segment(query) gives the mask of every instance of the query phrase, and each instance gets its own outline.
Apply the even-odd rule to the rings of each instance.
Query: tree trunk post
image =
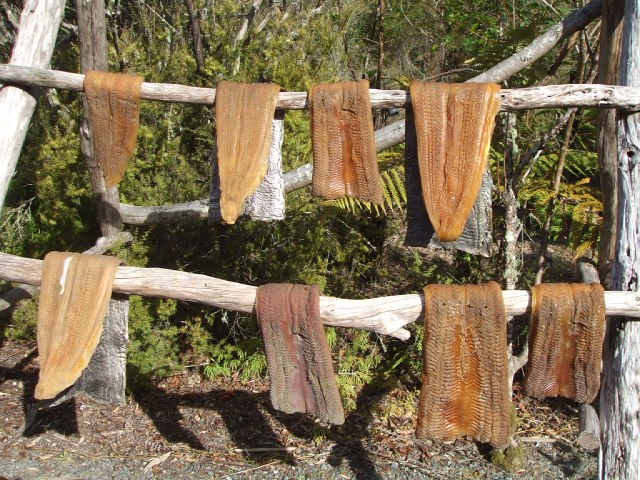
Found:
[[[602,423],[602,446],[599,478],[614,479],[640,478],[640,379],[638,375],[640,368],[640,325],[621,318],[616,321],[609,322],[603,357],[603,381],[600,404],[600,415]],[[616,247],[611,272],[611,289],[638,292],[640,284],[640,176],[640,115],[619,111],[617,120],[618,156],[618,179],[617,232]],[[626,0],[619,77],[620,85],[640,87],[640,0]]]
[[[14,44],[10,63],[20,65],[44,68],[48,69],[65,5],[65,0],[26,1],[20,19],[20,23]],[[14,173],[29,123],[37,102],[41,88],[23,88],[7,85],[0,92],[0,210],[1,212],[10,181]]]
[[[106,187],[102,169],[97,165],[93,150],[92,135],[87,102],[84,98],[83,105],[83,117],[80,129],[80,139],[81,147],[90,175],[93,189],[97,204],[97,216],[102,235],[108,237],[116,235],[122,226],[122,221],[119,210],[119,197],[117,185],[111,188]],[[108,71],[106,27],[104,0],[76,0],[77,19],[80,44],[80,66],[82,74],[92,70]]]

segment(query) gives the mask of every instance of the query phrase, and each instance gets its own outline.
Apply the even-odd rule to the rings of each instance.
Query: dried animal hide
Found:
[[[267,173],[268,161],[272,147],[272,125],[280,86],[272,83],[247,84],[223,81],[217,85],[215,106],[217,135],[216,136],[217,160],[214,164],[210,219],[215,220],[217,210],[224,223],[233,224],[242,212],[247,198],[255,192]],[[216,193],[216,182],[219,182],[219,193]],[[216,204],[217,196],[220,204]]]
[[[99,341],[116,271],[121,262],[120,258],[98,255],[87,255],[64,252],[49,252],[44,260],[41,291],[39,299],[37,338],[40,360],[40,371],[39,380],[35,390],[35,399],[51,399],[75,382],[88,364]]]
[[[275,409],[288,413],[306,412],[315,416],[322,422],[340,425],[344,422],[344,413],[336,383],[329,349],[319,311],[319,287],[288,284],[269,284],[258,287],[256,302],[256,312],[264,340],[271,385],[271,401]]]
[[[407,232],[404,245],[418,247],[428,247],[461,250],[476,255],[489,256],[492,243],[492,178],[488,167],[482,178],[482,184],[476,200],[461,235],[453,242],[439,242],[424,205],[417,152],[416,132],[411,109],[407,109],[406,115],[405,162],[405,181],[407,193]]]
[[[143,80],[142,76],[97,71],[93,70],[86,73],[84,84],[84,89],[88,106],[91,125],[95,160],[102,170],[104,175],[106,188],[110,188],[118,184],[122,179],[129,161],[135,151],[139,121],[139,97],[140,87]]]
[[[409,85],[415,121],[423,200],[440,242],[449,242],[457,239],[461,234],[478,195],[487,165],[488,154],[496,115],[500,109],[499,85],[495,84],[479,83],[447,84],[414,81]]]
[[[580,403],[591,403],[599,392],[602,357],[602,349],[606,327],[604,293],[603,287],[597,282],[590,285],[561,283],[559,284],[540,284],[532,288],[532,309],[529,334],[529,354],[524,386],[526,393],[539,398],[562,396]]]
[[[368,80],[362,80],[358,82],[347,82],[317,85],[312,86],[309,95],[309,108],[311,117],[313,152],[314,157],[312,186],[313,194],[329,199],[352,197],[364,201],[382,204],[383,200],[381,182],[378,167]]]
[[[424,288],[425,302],[424,366],[419,406],[416,436],[421,439],[451,440],[461,435],[468,435],[479,441],[501,447],[509,444],[511,407],[510,400],[510,382],[508,372],[507,323],[500,286],[493,281],[485,285],[456,286],[452,285],[430,285]]]
[[[272,142],[266,175],[254,193],[245,200],[243,213],[248,214],[252,220],[259,220],[263,221],[280,220],[285,219],[285,202],[284,179],[282,168],[282,148],[284,136],[284,112],[276,111],[272,129]],[[218,223],[222,220],[220,209],[220,199],[221,195],[217,161],[213,161],[214,170],[211,191],[209,214],[210,221]]]

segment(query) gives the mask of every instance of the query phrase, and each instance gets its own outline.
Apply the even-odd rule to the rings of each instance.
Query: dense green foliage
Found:
[[[306,90],[313,83],[380,77],[382,88],[406,88],[411,78],[464,81],[519,49],[577,5],[571,2],[556,2],[557,14],[542,2],[485,0],[426,2],[388,1],[384,17],[384,71],[378,72],[378,31],[377,2],[354,0],[263,2],[249,23],[245,38],[238,38],[252,2],[193,0],[202,32],[204,67],[197,69],[190,18],[183,1],[107,1],[110,69],[144,75],[146,81],[212,86],[222,79],[244,81],[271,80],[290,91]],[[130,265],[186,270],[253,285],[271,282],[317,283],[327,295],[355,298],[415,292],[430,282],[462,283],[501,279],[502,259],[497,247],[490,258],[483,259],[460,253],[439,254],[403,247],[402,146],[380,156],[387,192],[387,209],[375,212],[353,202],[320,202],[305,189],[287,195],[287,220],[274,223],[258,223],[243,219],[233,226],[208,226],[206,222],[134,228],[134,242],[114,250]],[[41,97],[0,222],[0,250],[41,259],[48,250],[85,250],[99,235],[89,177],[79,149],[80,95],[50,90]],[[254,317],[172,301],[131,298],[129,361],[132,385],[164,376],[191,364],[204,365],[204,373],[212,377],[237,373],[245,378],[265,374],[265,363]],[[120,187],[121,202],[139,205],[167,204],[207,197],[216,118],[207,107],[146,101],[142,104],[138,148]],[[365,332],[328,329],[342,393],[351,407],[360,386],[373,381],[384,383],[399,379],[415,388],[421,348],[420,327],[412,327],[418,335],[407,343],[385,339]],[[552,228],[552,240],[584,249],[594,243],[600,212],[593,114],[584,114],[577,119]],[[535,240],[547,204],[561,141],[552,140],[534,163],[521,191],[523,238]],[[575,78],[579,55],[586,55],[584,48],[568,50],[562,68],[549,72],[560,49],[507,81],[510,86],[568,82]],[[312,161],[307,113],[287,112],[284,157],[285,171]],[[74,8],[70,2],[51,68],[79,71]],[[558,113],[543,111],[518,115],[518,144],[525,152],[539,135],[553,125]],[[10,333],[18,339],[32,336],[35,310],[28,302],[16,311]],[[499,190],[505,185],[504,135],[500,123],[493,142],[492,167]],[[8,27],[0,46],[3,63],[8,57],[12,30]],[[495,237],[502,241],[501,209],[496,202]]]

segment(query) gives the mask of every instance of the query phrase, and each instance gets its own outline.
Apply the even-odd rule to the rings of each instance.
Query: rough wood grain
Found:
[[[45,68],[49,65],[65,4],[65,0],[42,0],[37,2],[25,2],[21,17],[10,60],[11,64]],[[6,84],[0,91],[0,211],[2,210],[10,181],[14,173],[30,120],[40,93],[40,89],[22,88]]]
[[[600,478],[615,479],[640,478],[640,375],[640,325],[620,319],[609,324],[605,348],[603,372],[603,383],[600,400],[600,414],[602,430],[602,457]],[[640,183],[640,114],[628,114],[619,111],[617,124],[618,136],[618,202],[616,254],[611,268],[611,288],[637,293],[640,289],[640,191],[638,187]],[[640,0],[625,0],[625,6],[619,80],[620,85],[640,87]]]
[[[378,167],[372,115],[367,80],[356,82],[342,82],[330,84],[313,85],[310,92],[310,104],[311,130],[314,160],[313,165],[312,190],[313,194],[328,199],[336,199],[348,197],[378,204],[383,204],[382,187]]]
[[[86,94],[83,100],[83,113],[80,128],[80,147],[89,172],[92,188],[96,203],[97,219],[102,235],[107,236],[116,235],[122,226],[122,220],[119,211],[119,194],[117,186],[106,186],[105,173],[99,163],[94,151],[94,139],[90,117],[89,106]],[[85,73],[91,70],[108,71],[107,37],[104,0],[76,0],[76,10],[80,51],[80,71]]]
[[[630,110],[640,110],[640,89],[636,87],[594,84],[562,84],[512,89],[503,89],[500,94],[502,111],[517,111],[544,108],[596,107],[601,108],[620,108]],[[79,92],[83,91],[82,85],[85,75],[67,72],[26,67],[16,65],[0,64],[0,81],[23,85],[65,89]],[[144,83],[141,84],[140,98],[147,100],[208,105],[215,104],[215,89],[171,84]],[[382,90],[370,89],[371,106],[375,109],[398,107],[404,108],[412,104],[410,94],[403,90]],[[307,92],[280,92],[276,107],[282,110],[303,110],[308,108]],[[404,121],[397,121],[379,130],[387,142],[386,149],[399,143],[398,138],[404,139]]]
[[[117,271],[113,287],[114,292],[153,297],[173,298],[251,314],[254,308],[256,287],[227,281],[204,275],[158,268],[144,268],[121,266]],[[360,300],[343,299],[320,296],[321,315],[325,325],[363,329],[407,340],[410,334],[401,327],[424,317],[424,296],[416,294],[407,294]],[[0,252],[0,279],[40,286],[42,271],[42,260],[25,258]],[[605,292],[606,314],[640,318],[640,295],[635,292],[610,292]],[[521,315],[528,312],[531,300],[529,292],[521,290],[506,290],[502,292],[507,316]]]
[[[319,286],[310,286],[287,284],[269,284],[258,287],[255,309],[264,342],[270,378],[270,395],[273,408],[288,413],[308,413],[318,418],[320,422],[340,425],[344,423],[344,413],[334,374],[331,354],[320,316],[319,298],[320,290]]]
[[[510,379],[508,373],[507,323],[500,287],[497,283],[491,282],[485,285],[430,285],[425,288],[424,366],[419,404],[416,437],[420,439],[452,440],[461,435],[467,435],[479,441],[489,443],[496,447],[504,447],[510,443],[510,424],[511,408]]]

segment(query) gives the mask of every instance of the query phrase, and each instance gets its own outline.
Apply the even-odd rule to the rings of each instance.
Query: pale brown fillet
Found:
[[[129,161],[135,151],[139,124],[139,112],[140,86],[143,80],[143,76],[115,73],[111,73],[92,70],[86,73],[84,81],[84,89],[89,110],[92,132],[95,161],[103,171],[106,187],[110,188],[118,184],[122,179]]]
[[[599,283],[585,284],[558,283],[560,284],[540,284],[532,288],[532,311],[530,320],[528,361],[524,383],[525,393],[538,398],[560,396],[568,398],[580,403],[591,403],[599,392],[602,357],[602,350],[606,327],[604,289]]]
[[[266,174],[272,139],[272,126],[278,95],[281,87],[273,83],[263,83],[249,84],[221,81],[216,89],[215,111],[216,119],[217,165],[221,191],[220,206],[223,223],[233,224],[242,212],[246,198],[254,193]]]
[[[415,121],[423,198],[431,222],[441,242],[454,241],[460,236],[478,195],[487,163],[492,133],[495,125],[495,117],[500,109],[500,85],[488,83],[471,83],[453,84],[412,81],[410,85],[411,102]]]
[[[42,283],[38,309],[37,341],[40,360],[40,369],[39,380],[35,390],[35,399],[48,399],[53,398],[75,382],[88,364],[99,341],[116,271],[121,260],[115,257],[64,252],[50,252],[45,256],[42,277]]]
[[[493,281],[485,285],[430,285],[425,288],[424,366],[419,404],[416,436],[420,439],[452,440],[461,435],[466,435],[501,448],[509,443],[511,406],[510,397],[510,384],[508,372],[507,323],[500,286]]]
[[[270,377],[271,401],[274,408],[287,413],[305,412],[316,416],[321,422],[339,425],[344,423],[344,413],[333,370],[331,355],[320,316],[319,303],[320,290],[318,286],[307,286],[288,284],[267,284],[258,288],[255,308],[265,345],[268,368]]]
[[[346,82],[317,85],[312,86],[309,95],[309,107],[311,118],[313,153],[314,158],[313,167],[312,188],[313,194],[328,199],[351,197],[364,201],[382,204],[383,200],[381,182],[378,167],[368,80],[362,80],[358,82]]]

